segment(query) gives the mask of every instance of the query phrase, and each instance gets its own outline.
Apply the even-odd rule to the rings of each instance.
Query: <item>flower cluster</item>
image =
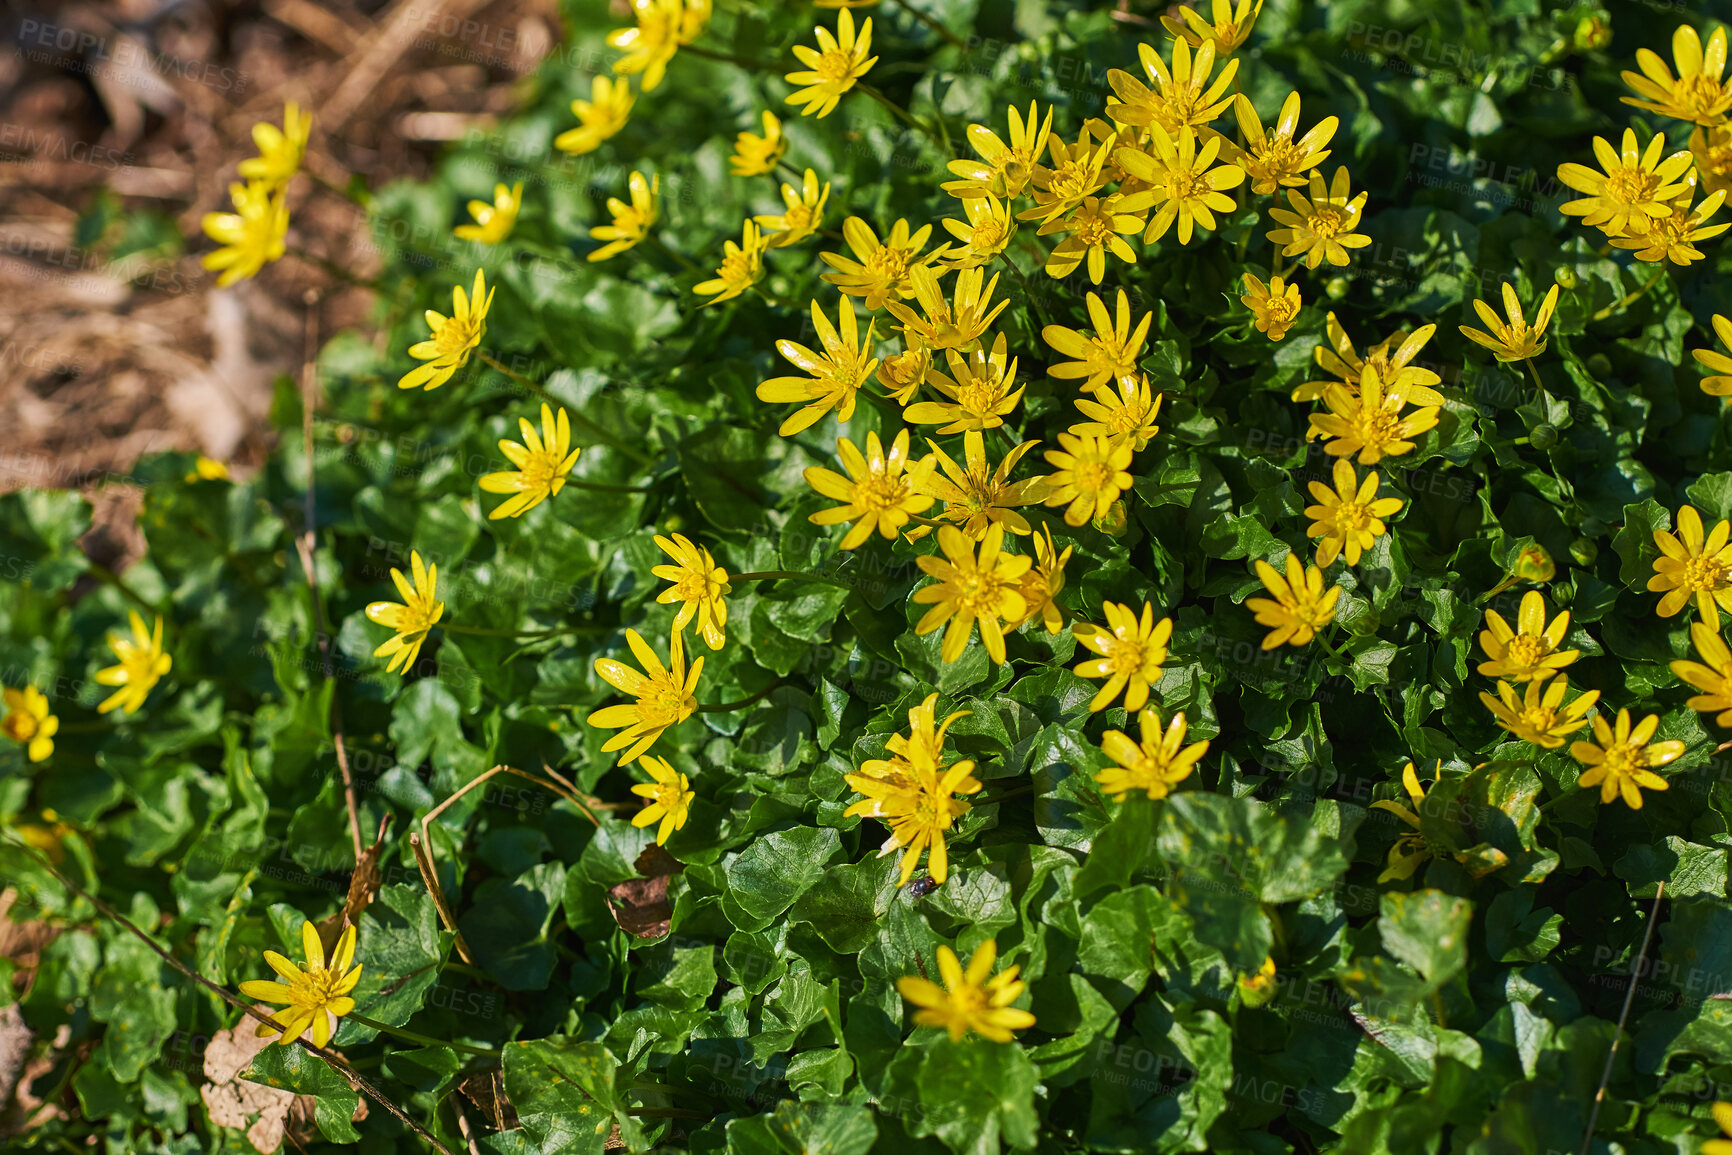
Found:
[[[302,113],[294,101],[285,105],[283,128],[264,122],[254,124],[252,134],[261,155],[241,162],[237,170],[246,183],[232,182],[228,189],[234,211],[205,213],[200,224],[204,232],[221,247],[201,258],[206,269],[220,270],[219,288],[256,275],[264,266],[284,256],[290,216],[286,198],[289,184],[301,167],[312,128],[312,116]]]

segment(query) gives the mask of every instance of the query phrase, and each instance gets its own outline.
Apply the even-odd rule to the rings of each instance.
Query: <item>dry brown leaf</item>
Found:
[[[638,938],[658,938],[668,933],[671,927],[671,905],[666,897],[670,878],[684,869],[660,844],[651,844],[639,856],[634,865],[641,877],[624,881],[609,888],[608,895],[610,909],[620,927]]]
[[[204,1055],[204,1073],[209,1082],[199,1088],[212,1125],[245,1130],[248,1141],[262,1155],[271,1155],[281,1146],[295,1094],[236,1077],[273,1040],[257,1036],[254,1022],[249,1016],[231,1029],[218,1032],[211,1038]]]

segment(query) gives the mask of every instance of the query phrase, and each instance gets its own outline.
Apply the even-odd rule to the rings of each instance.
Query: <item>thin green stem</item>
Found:
[[[854,588],[854,583],[843,578],[811,573],[777,570],[775,571],[761,571],[732,575],[729,579],[730,583],[745,581],[791,579],[813,581],[850,589]]]
[[[591,436],[643,464],[649,464],[652,459],[646,454],[615,436],[580,413],[570,413],[572,422],[588,430]],[[476,350],[476,356],[480,361],[551,404],[563,407],[563,403],[546,391],[543,387],[507,366],[482,350]]]
[[[1031,783],[1007,791],[996,793],[988,793],[967,800],[973,805],[979,806],[998,802],[1030,793],[1036,787]]]
[[[660,237],[653,234],[647,234],[646,238],[654,247],[677,263],[688,273],[703,273],[701,267],[685,256],[671,249]]]
[[[745,698],[725,703],[706,704],[698,706],[698,712],[717,713],[730,712],[745,708],[765,698],[776,688],[781,685],[780,681],[773,681],[761,690]]]
[[[1343,650],[1331,644],[1327,637],[1320,632],[1315,635],[1315,639],[1320,646],[1330,655],[1338,659],[1345,659],[1345,654]]]
[[[386,1024],[351,1011],[346,1017],[367,1028],[423,1046],[445,1047],[471,1054],[495,1058],[501,1056],[499,1051],[432,1037]]]
[[[653,486],[637,486],[592,482],[567,476],[564,483],[568,486],[600,492],[619,493],[646,493],[655,491]]]
[[[784,66],[770,62],[753,60],[731,54],[708,49],[694,44],[686,44],[681,50],[701,58],[732,64],[745,70],[764,72],[784,72]]]
[[[967,44],[935,17],[916,8],[907,0],[896,0],[896,3],[916,19],[936,32],[953,46],[967,51]]]
[[[565,627],[554,629],[523,631],[464,626],[441,623],[440,628],[448,633],[498,637],[525,638],[553,637],[568,635],[582,635],[605,636],[615,632],[614,627],[592,626]]]
[[[382,291],[377,281],[359,277],[335,262],[296,246],[290,246],[285,248],[285,255],[293,256],[318,267],[329,275],[352,286],[375,292]]]
[[[1594,322],[1603,320],[1647,294],[1666,273],[1663,264],[1644,285],[1615,302],[1597,311],[1591,316],[1590,321]]]
[[[370,208],[369,200],[365,195],[357,194],[346,188],[340,187],[303,165],[301,170],[319,187],[365,210]]]
[[[1531,357],[1523,358],[1523,363],[1529,375],[1536,387],[1540,399],[1549,399],[1549,395],[1546,390]]]
[[[149,601],[132,588],[117,574],[105,566],[93,562],[88,565],[90,573],[103,582],[112,586],[125,597],[150,613],[164,618],[168,616],[162,609]]]
[[[930,125],[916,117],[875,87],[861,82],[856,82],[856,87],[861,91],[889,110],[902,121],[924,134],[929,140],[942,148],[945,142],[938,132]]]

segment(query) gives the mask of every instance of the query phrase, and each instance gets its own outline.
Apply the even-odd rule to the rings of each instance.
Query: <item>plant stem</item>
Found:
[[[587,429],[594,438],[644,464],[649,464],[652,458],[621,440],[580,413],[571,413],[572,422]],[[551,404],[563,407],[562,403],[543,388],[520,373],[508,367],[484,351],[477,349],[476,356],[482,362]]]
[[[730,712],[744,708],[763,699],[781,684],[780,680],[773,682],[749,697],[731,702],[701,705],[697,708],[699,712],[718,713]]]
[[[775,571],[760,571],[733,575],[729,577],[730,582],[765,580],[792,579],[813,581],[849,589],[854,588],[854,583],[843,578],[811,573],[777,570]]]
[[[657,249],[672,259],[688,273],[702,273],[702,269],[689,258],[673,250],[655,234],[647,234],[646,239]]]
[[[590,626],[580,626],[528,631],[498,629],[453,625],[441,623],[440,628],[448,633],[498,637],[525,638],[550,637],[568,635],[584,635],[605,636],[614,632],[614,627]]]
[[[467,1053],[494,1058],[498,1058],[500,1054],[498,1051],[442,1039],[435,1038],[385,1024],[351,1011],[346,1017],[367,1028],[424,1046],[446,1047]]]
[[[704,48],[694,44],[685,44],[681,50],[702,58],[730,64],[750,71],[769,72],[783,72],[783,66],[770,62],[752,60],[731,54]]]
[[[1590,318],[1590,322],[1603,320],[1645,295],[1652,289],[1666,273],[1663,264],[1644,285],[1615,302],[1595,312]]]
[[[999,793],[988,793],[967,800],[973,805],[987,805],[1023,795],[1032,792],[1036,787],[1031,783]]]
[[[163,610],[144,598],[134,590],[117,574],[105,566],[93,562],[89,563],[89,571],[100,580],[114,587],[124,596],[142,608],[154,615],[166,618],[168,616]]]
[[[1344,659],[1345,655],[1342,650],[1332,645],[1322,632],[1315,634],[1315,639],[1324,650],[1333,657],[1340,659]]]
[[[1523,359],[1524,365],[1535,386],[1540,399],[1549,399],[1549,396],[1538,373],[1531,356]]]
[[[352,286],[375,292],[382,292],[379,284],[375,281],[361,278],[334,262],[297,246],[290,246],[285,249],[285,255],[293,256],[318,267],[331,276]]]
[[[933,143],[943,149],[945,143],[932,126],[915,117],[900,105],[876,88],[863,82],[856,82],[857,88],[889,110],[903,122],[921,132]]]
[[[916,8],[907,0],[895,0],[899,5],[917,20],[932,29],[953,46],[967,51],[967,44],[953,33],[936,18]]]

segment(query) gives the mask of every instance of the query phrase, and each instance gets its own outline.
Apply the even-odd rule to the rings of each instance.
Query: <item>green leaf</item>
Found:
[[[301,1047],[272,1045],[266,1048],[256,1056],[241,1078],[316,1098],[314,1119],[326,1139],[334,1143],[356,1143],[361,1138],[351,1122],[360,1097],[345,1077],[324,1061]]]
[[[503,1050],[504,1087],[524,1131],[544,1154],[602,1152],[611,1127],[617,1124],[628,1151],[648,1150],[641,1126],[630,1114],[626,1094],[618,1088],[622,1070],[614,1056],[600,1043],[553,1038],[507,1044]]]
[[[756,839],[727,865],[729,896],[751,925],[741,925],[741,929],[756,930],[768,925],[818,882],[831,859],[841,850],[839,832],[829,828],[802,827],[768,834]]]

